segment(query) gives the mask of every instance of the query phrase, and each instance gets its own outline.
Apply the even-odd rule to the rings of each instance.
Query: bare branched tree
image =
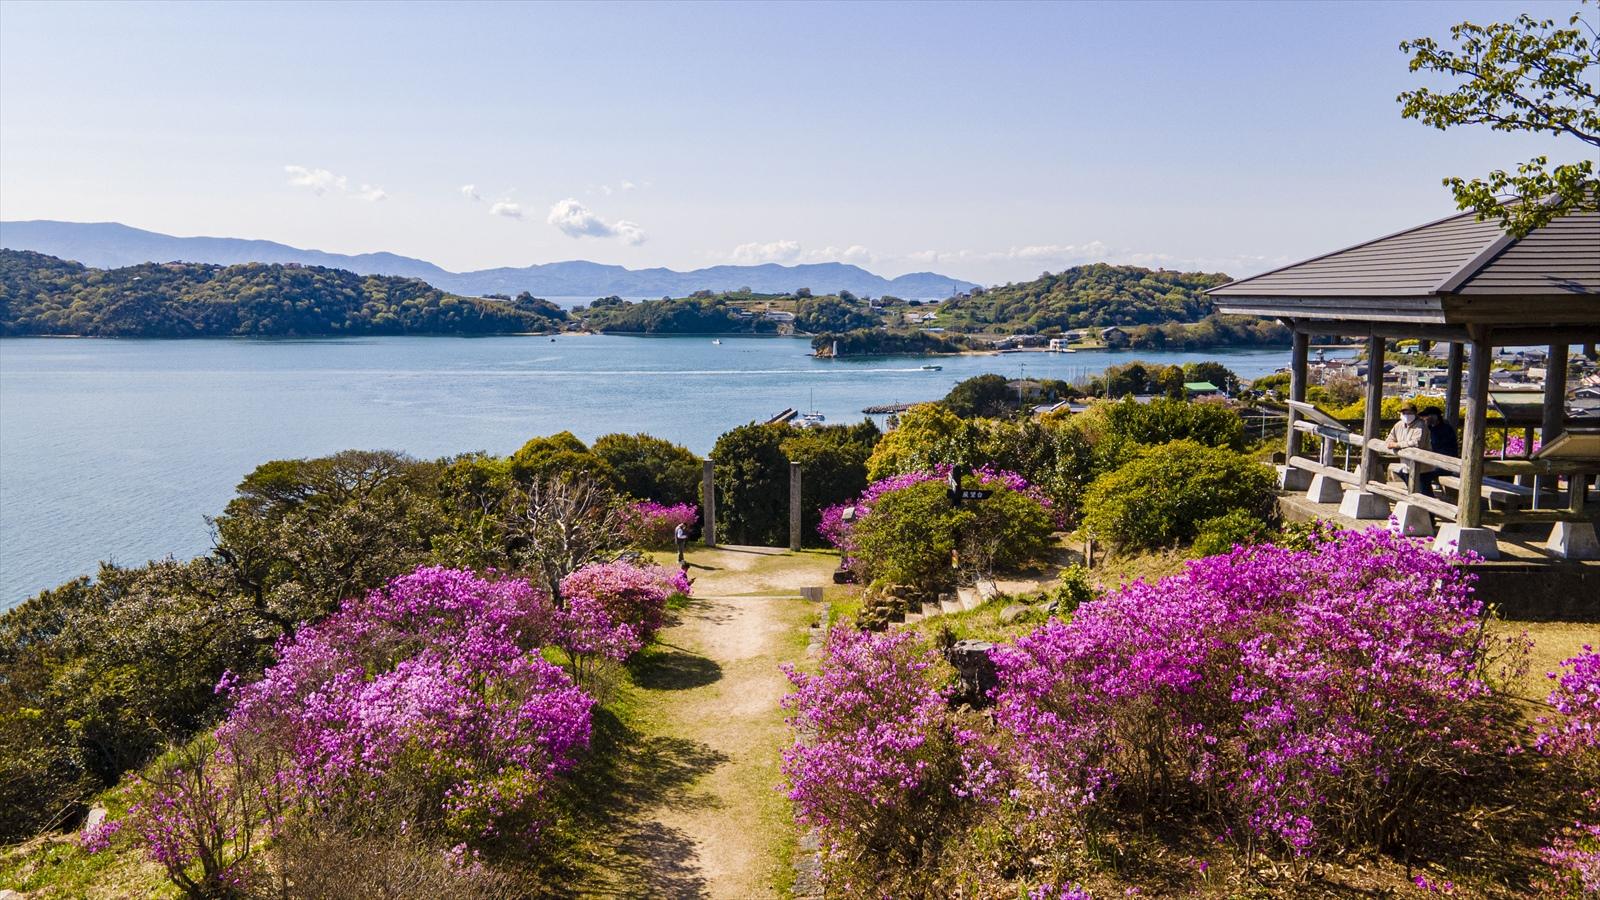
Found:
[[[562,578],[586,564],[607,561],[622,549],[625,523],[622,504],[616,493],[585,476],[566,475],[537,480],[526,486],[515,489],[508,518],[508,531],[517,565],[536,577],[557,604],[561,603],[559,584]]]

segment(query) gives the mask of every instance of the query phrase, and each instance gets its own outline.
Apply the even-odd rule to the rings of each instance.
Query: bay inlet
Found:
[[[786,407],[823,412],[830,424],[860,421],[867,406],[936,400],[960,380],[983,373],[1071,380],[1135,358],[1165,364],[1217,358],[1247,379],[1285,366],[1288,349],[1176,353],[1096,351],[941,357],[934,372],[921,357],[813,359],[806,339],[765,337],[644,337],[563,335],[559,337],[400,337],[288,340],[186,340],[0,339],[0,609],[78,575],[92,575],[100,559],[130,565],[169,555],[184,559],[210,549],[206,516],[219,513],[244,475],[266,460],[321,455],[344,449],[392,449],[428,458],[472,451],[510,452],[532,437],[569,429],[585,442],[609,432],[647,432],[706,454],[727,428],[768,417]]]

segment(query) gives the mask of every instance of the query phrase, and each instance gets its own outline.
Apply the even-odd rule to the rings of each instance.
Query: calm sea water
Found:
[[[478,449],[505,454],[533,436],[569,429],[586,441],[608,432],[648,432],[706,454],[721,431],[792,407],[821,410],[830,423],[858,421],[867,405],[937,399],[960,379],[987,372],[1072,379],[1136,357],[1127,353],[1019,354],[938,359],[941,371],[923,371],[924,359],[814,360],[804,339],[671,337],[562,336],[554,341],[539,337],[185,341],[0,339],[0,609],[94,568],[100,559],[131,565],[168,555],[187,558],[210,548],[203,516],[219,512],[243,475],[265,460],[325,454],[348,448],[394,449],[426,458]],[[1138,358],[1166,363],[1219,358],[1245,378],[1268,373],[1287,363],[1285,351],[1137,354]]]

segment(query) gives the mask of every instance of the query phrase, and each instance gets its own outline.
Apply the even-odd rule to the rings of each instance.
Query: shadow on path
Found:
[[[723,676],[722,667],[714,660],[676,648],[664,649],[669,645],[662,645],[663,649],[658,649],[643,655],[632,665],[634,681],[640,687],[651,690],[682,690],[705,686],[720,680]]]

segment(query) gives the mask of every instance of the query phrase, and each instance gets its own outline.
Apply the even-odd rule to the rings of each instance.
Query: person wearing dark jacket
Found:
[[[1454,427],[1444,418],[1440,409],[1430,407],[1421,413],[1428,432],[1428,444],[1431,451],[1445,456],[1459,457],[1460,453],[1458,440]],[[1419,488],[1425,495],[1434,496],[1438,480],[1443,472],[1436,467],[1431,467],[1419,473]]]

